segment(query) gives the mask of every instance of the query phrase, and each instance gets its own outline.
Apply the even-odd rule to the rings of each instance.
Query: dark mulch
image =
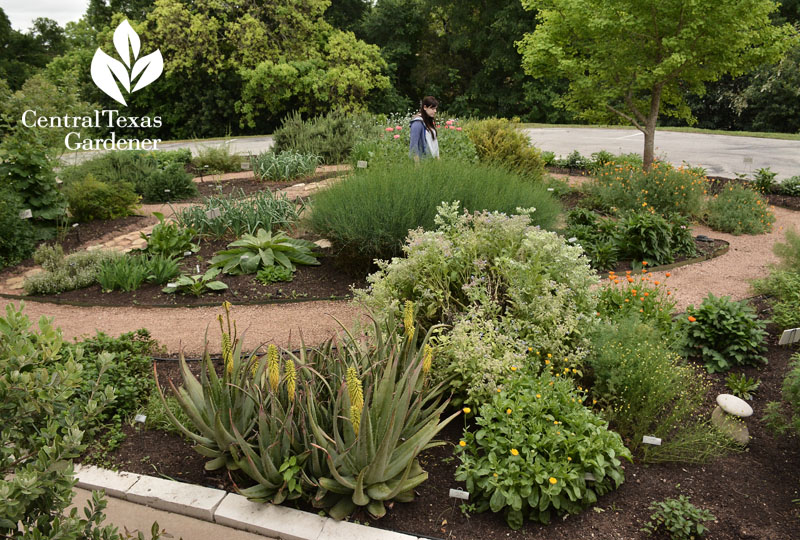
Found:
[[[220,274],[215,278],[228,285],[229,289],[219,292],[209,291],[199,297],[177,293],[162,293],[163,285],[147,284],[133,292],[103,292],[99,285],[49,296],[37,296],[41,300],[52,300],[71,303],[111,306],[129,306],[134,305],[147,306],[162,305],[191,307],[197,305],[218,304],[226,300],[239,305],[277,300],[320,299],[350,296],[352,286],[363,288],[366,284],[365,274],[356,274],[348,266],[347,261],[338,257],[330,249],[318,251],[321,264],[317,266],[297,266],[294,279],[290,282],[282,282],[265,285],[255,279],[255,274],[235,276]],[[219,251],[227,248],[229,239],[203,242],[198,253],[185,257],[181,262],[182,273],[197,275],[198,264],[201,274],[209,268],[208,261]]]
[[[800,485],[800,446],[796,437],[774,436],[759,420],[768,402],[778,400],[789,357],[800,348],[777,346],[778,330],[770,325],[768,365],[737,370],[761,380],[762,384],[751,403],[756,413],[746,421],[753,439],[746,451],[703,465],[674,464],[646,465],[638,463],[625,465],[626,481],[618,490],[601,497],[597,505],[577,515],[555,520],[549,526],[527,523],[520,532],[509,529],[500,515],[489,512],[467,516],[461,513],[458,502],[448,496],[449,488],[465,488],[453,479],[458,461],[451,450],[460,438],[463,425],[458,418],[440,434],[448,444],[425,452],[420,458],[430,478],[417,489],[418,498],[412,503],[395,503],[385,518],[376,521],[363,514],[352,516],[362,523],[430,538],[480,540],[501,538],[570,540],[587,538],[628,540],[649,538],[639,530],[652,512],[647,508],[650,503],[683,494],[689,496],[693,504],[710,511],[718,518],[710,527],[708,538],[723,540],[745,539],[786,540],[800,537],[800,512],[792,500],[797,498]],[[193,451],[190,444],[179,437],[137,427],[125,427],[126,438],[121,446],[104,459],[104,464],[133,472],[167,477],[207,486],[233,489],[233,480],[224,472],[209,473],[203,470],[204,459]],[[180,378],[175,360],[158,361],[159,380],[162,385],[169,379],[178,382]],[[722,374],[712,376],[714,393],[727,392]],[[755,299],[754,303],[764,317],[768,309],[763,299]],[[198,363],[191,362],[192,371],[197,371]]]
[[[233,195],[237,196],[241,194],[248,195],[264,191],[274,191],[284,189],[294,185],[303,183],[307,184],[321,181],[342,173],[337,171],[326,171],[284,182],[261,181],[253,175],[247,178],[214,181],[214,176],[205,176],[201,181],[196,183],[199,193],[198,197],[183,200],[179,202],[201,202],[205,196]]]

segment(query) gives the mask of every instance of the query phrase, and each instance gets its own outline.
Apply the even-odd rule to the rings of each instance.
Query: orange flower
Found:
[[[634,281],[634,279],[629,276],[628,275],[627,280],[629,283],[633,283]]]
[[[512,448],[510,452],[513,456],[517,456],[519,455],[519,451],[517,449],[513,448]]]
[[[459,443],[459,445],[462,447],[464,447],[468,444],[464,441],[462,439]]]
[[[696,318],[692,316],[689,316],[688,319],[689,322],[695,322],[696,320]]]
[[[642,261],[642,265],[645,266],[649,265],[648,264],[648,262],[646,261]]]
[[[670,272],[666,272],[665,275],[668,279],[671,275],[671,273]]]

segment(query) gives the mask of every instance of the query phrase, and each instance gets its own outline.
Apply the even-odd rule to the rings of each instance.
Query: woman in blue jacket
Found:
[[[410,148],[409,155],[417,162],[421,159],[431,157],[438,159],[439,155],[438,141],[436,124],[434,119],[438,108],[438,102],[433,96],[426,96],[421,102],[420,111],[417,115],[413,116],[410,122]]]

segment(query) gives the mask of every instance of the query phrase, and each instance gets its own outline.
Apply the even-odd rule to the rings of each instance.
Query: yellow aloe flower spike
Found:
[[[350,416],[354,432],[357,437],[359,433],[361,409],[353,405],[352,404],[350,412]]]
[[[358,378],[356,369],[353,367],[349,367],[347,371],[346,380],[351,406],[356,407],[360,412],[363,407],[363,393],[361,380]]]
[[[268,348],[267,357],[267,361],[268,379],[270,386],[273,391],[277,391],[280,379],[280,363],[278,350],[275,345],[271,344]]]
[[[426,344],[424,348],[424,352],[422,368],[422,373],[426,374],[430,371],[432,364],[433,349],[430,345]]]
[[[287,387],[287,391],[289,399],[293,402],[295,398],[296,384],[296,371],[294,362],[291,359],[287,361],[285,369],[286,373]]]
[[[405,331],[406,335],[409,339],[412,338],[415,330],[414,324],[413,311],[413,303],[410,299],[405,301],[403,317],[404,317],[404,323]]]

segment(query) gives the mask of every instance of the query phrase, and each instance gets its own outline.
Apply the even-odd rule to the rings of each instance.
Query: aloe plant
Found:
[[[185,435],[195,442],[195,450],[202,455],[211,459],[205,465],[206,470],[215,470],[225,466],[233,471],[238,468],[236,449],[239,437],[248,437],[258,422],[258,410],[256,401],[251,393],[247,391],[248,381],[251,376],[250,366],[256,361],[254,353],[244,360],[241,353],[242,341],[237,335],[235,321],[231,331],[230,304],[226,301],[223,305],[227,322],[227,333],[224,326],[222,314],[218,318],[222,334],[222,348],[225,367],[221,377],[217,375],[208,351],[207,340],[200,371],[200,381],[193,375],[181,353],[179,361],[183,385],[177,388],[170,380],[170,387],[178,403],[191,421],[192,426],[186,426],[171,413],[160,386],[156,385],[168,416],[173,424]],[[157,368],[154,362],[154,372],[157,380]]]
[[[222,268],[223,272],[231,274],[248,274],[255,273],[260,267],[270,267],[277,264],[291,270],[295,269],[294,263],[306,265],[316,265],[320,264],[311,251],[317,246],[312,242],[304,240],[291,238],[283,232],[273,233],[260,227],[255,235],[246,234],[228,245],[229,249],[218,252],[210,261],[212,267]]]
[[[338,348],[340,366],[359,358],[368,360],[350,366],[343,382],[331,390],[332,406],[327,412],[319,407],[319,397],[307,393],[306,400],[308,419],[316,444],[326,454],[328,474],[317,478],[318,489],[313,502],[318,507],[327,508],[330,516],[341,520],[359,507],[365,507],[372,516],[381,518],[386,512],[385,503],[392,500],[409,502],[414,496],[414,488],[428,478],[416,459],[420,452],[443,443],[432,441],[433,437],[461,411],[440,422],[440,417],[447,403],[438,404],[441,387],[427,389],[422,381],[426,375],[428,350],[424,347],[431,333],[423,340],[423,347],[417,348],[415,340],[399,333],[397,324],[389,320],[386,331],[374,322],[376,347],[366,353],[352,337]],[[371,366],[360,372],[364,365]]]

